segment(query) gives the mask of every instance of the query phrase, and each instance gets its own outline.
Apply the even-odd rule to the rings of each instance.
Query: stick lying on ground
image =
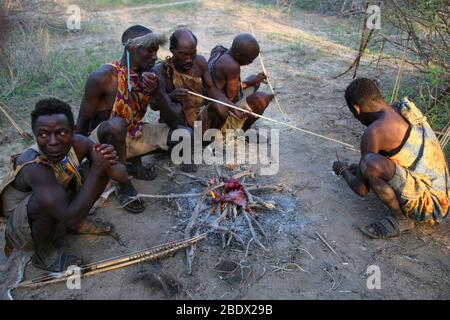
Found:
[[[303,129],[297,127],[288,123],[273,119],[269,117],[262,115],[257,114],[253,112],[226,103],[212,98],[207,97],[191,91],[188,91],[188,93],[194,96],[201,97],[206,100],[224,105],[233,109],[239,110],[239,111],[250,114],[256,117],[270,121],[275,123],[280,124],[305,133],[324,139],[340,144],[351,150],[357,152],[361,152],[353,146],[344,142],[331,138]]]
[[[338,254],[324,238],[317,232],[314,233],[318,236],[318,237],[332,252],[341,260],[343,265],[347,265],[348,263]]]
[[[180,250],[190,246],[206,238],[207,234],[206,233],[184,240],[160,245],[152,248],[146,249],[129,254],[89,264],[81,267],[81,277],[83,278],[108,271],[147,261],[160,259]],[[52,273],[45,276],[22,282],[16,288],[34,287],[63,282],[73,275],[73,274],[61,273]]]
[[[15,121],[2,106],[2,105],[6,107],[6,106],[1,103],[0,104],[0,110],[10,122],[13,126],[18,132],[25,140],[30,140],[31,138],[31,136],[20,127]]]

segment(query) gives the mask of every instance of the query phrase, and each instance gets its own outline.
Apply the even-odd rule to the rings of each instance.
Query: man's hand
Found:
[[[159,80],[155,73],[149,72],[144,72],[142,75],[142,79],[144,87],[148,92],[150,94],[155,94],[159,88]]]
[[[356,176],[359,168],[359,164],[354,163],[352,164],[348,167],[348,168],[351,174],[355,176]]]
[[[262,72],[256,75],[253,75],[247,78],[247,80],[241,83],[242,89],[245,89],[249,87],[259,87],[261,83],[263,83],[267,84],[267,75]]]
[[[257,74],[254,80],[253,81],[255,86],[259,86],[262,82],[263,83],[267,84],[267,75],[265,73],[261,72],[262,73]]]
[[[104,144],[98,144],[94,145],[91,157],[92,161],[92,168],[98,172],[102,174],[106,172],[110,167],[115,165],[119,162],[119,158],[116,151],[112,145]]]
[[[335,174],[340,176],[346,169],[349,169],[349,166],[347,162],[345,162],[335,161],[333,164],[333,170]]]
[[[172,101],[182,103],[187,101],[189,97],[189,94],[187,89],[181,88],[177,88],[169,94],[170,97]]]

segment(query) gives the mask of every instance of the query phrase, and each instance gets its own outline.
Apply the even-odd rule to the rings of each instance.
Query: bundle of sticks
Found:
[[[201,234],[191,238],[179,241],[174,241],[128,254],[88,264],[80,267],[80,277],[84,278],[105,272],[148,261],[158,260],[171,255],[177,251],[190,246],[206,238],[207,234]],[[25,288],[36,287],[63,282],[74,276],[74,275],[67,272],[63,272],[59,273],[52,273],[36,278],[22,282],[17,285],[17,288]]]

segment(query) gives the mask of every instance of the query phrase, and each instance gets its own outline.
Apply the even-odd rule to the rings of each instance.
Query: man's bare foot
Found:
[[[67,232],[73,234],[79,234],[100,235],[109,235],[113,232],[114,228],[112,224],[104,222],[98,220],[94,220],[89,218],[86,218],[80,225],[77,229],[72,229],[66,228]]]

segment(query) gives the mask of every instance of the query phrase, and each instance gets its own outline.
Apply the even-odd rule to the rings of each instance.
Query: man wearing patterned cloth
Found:
[[[160,89],[160,81],[156,75],[150,72],[156,61],[159,47],[166,40],[145,27],[137,25],[127,29],[122,36],[122,42],[125,47],[124,54],[121,60],[110,64],[105,64],[92,73],[87,81],[77,123],[77,133],[88,135],[95,142],[106,142],[114,146],[122,163],[131,162],[127,167],[129,174],[138,179],[151,180],[155,178],[154,167],[143,167],[141,157],[157,149],[169,150],[171,131],[177,128],[182,111],[171,104],[169,96]],[[120,203],[129,211],[133,213],[139,213],[146,209],[142,199],[136,199],[137,192],[129,180],[127,182],[119,184],[116,190],[116,194]],[[156,100],[160,108],[161,117],[166,119],[165,123],[156,123],[152,124],[141,122],[152,99]]]
[[[371,79],[355,79],[346,89],[345,96],[349,108],[357,120],[368,127],[363,134],[361,141],[361,159],[359,164],[348,165],[347,163],[338,161],[333,164],[333,169],[336,174],[343,176],[350,188],[360,196],[366,196],[371,188],[377,196],[390,210],[391,214],[367,226],[360,227],[361,231],[370,237],[378,239],[395,237],[406,231],[413,229],[416,222],[426,222],[432,224],[444,222],[447,218],[450,204],[449,171],[442,149],[432,129],[421,112],[412,102],[405,98],[397,105],[391,106],[384,101],[376,85]]]

